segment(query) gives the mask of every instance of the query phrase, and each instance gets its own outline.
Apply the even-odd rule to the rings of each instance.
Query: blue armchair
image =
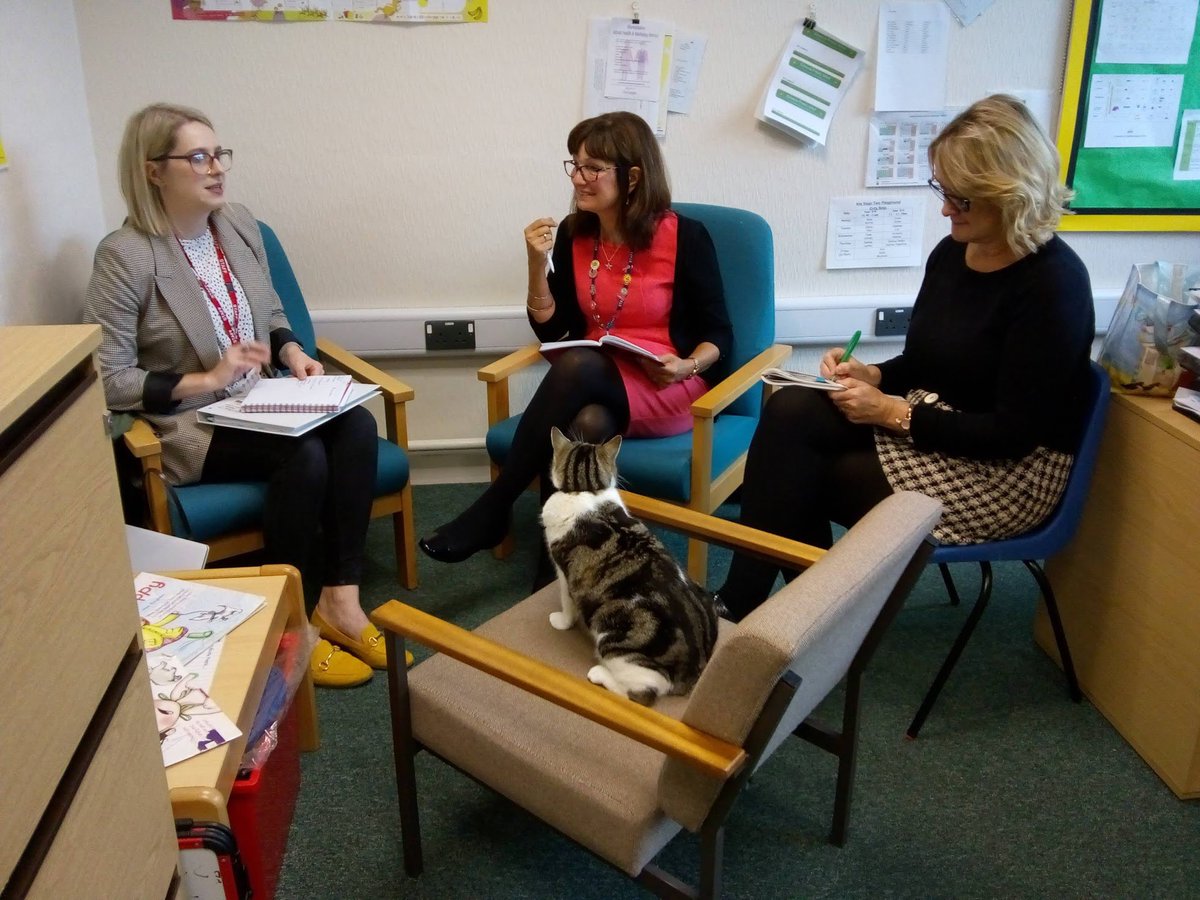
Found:
[[[693,427],[690,432],[666,438],[628,439],[623,443],[618,463],[622,486],[634,492],[661,499],[710,514],[741,485],[749,442],[757,425],[762,405],[761,372],[782,363],[791,355],[789,346],[773,344],[775,314],[773,240],[769,224],[754,212],[705,204],[681,203],[673,206],[680,213],[704,223],[716,247],[733,333],[731,356],[732,374],[701,397],[692,405]],[[489,429],[485,440],[494,478],[506,459],[520,415],[510,415],[508,378],[542,359],[537,344],[531,344],[478,371],[478,378],[486,383]],[[688,571],[701,584],[706,578],[706,545],[699,540],[689,541]],[[500,558],[512,551],[509,539],[495,551]]]
[[[271,278],[292,329],[309,355],[361,381],[380,385],[384,402],[387,439],[380,439],[372,517],[392,515],[399,581],[409,590],[417,587],[414,526],[407,446],[406,402],[414,397],[412,388],[330,341],[317,338],[295,274],[274,230],[260,222]],[[150,527],[162,533],[172,534],[209,544],[211,562],[260,549],[264,545],[260,526],[267,487],[266,482],[211,483],[169,486],[162,475],[161,444],[148,423],[138,419],[124,437],[126,446],[141,463]]]

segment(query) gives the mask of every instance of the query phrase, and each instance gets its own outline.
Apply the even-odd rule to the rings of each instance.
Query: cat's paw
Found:
[[[587,673],[587,677],[590,682],[602,686],[607,687],[611,677],[607,669],[603,665],[597,664],[590,668]]]
[[[570,616],[566,612],[557,611],[549,614],[549,621],[552,627],[558,630],[570,630],[574,624],[574,617]]]

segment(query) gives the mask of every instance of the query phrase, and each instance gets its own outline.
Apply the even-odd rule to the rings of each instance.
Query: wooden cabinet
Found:
[[[90,356],[100,340],[95,326],[0,327],[0,658],[4,665],[0,683],[0,777],[0,880],[6,896],[164,898],[176,874],[177,847],[141,645],[111,445],[103,427],[104,401]]]
[[[1200,537],[1200,425],[1172,410],[1169,399],[1114,395],[1082,523],[1073,542],[1046,566],[1057,597],[1081,688],[1094,704],[1180,798],[1200,798],[1200,557],[1195,546]],[[1035,618],[1035,639],[1051,656],[1058,658],[1043,607]]]

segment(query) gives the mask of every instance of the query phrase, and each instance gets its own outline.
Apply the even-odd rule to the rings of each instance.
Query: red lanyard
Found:
[[[231,272],[219,241],[210,226],[208,230],[212,237],[219,265],[233,312],[231,321],[219,302],[197,271],[180,239],[176,236],[181,249],[211,305],[216,312],[231,344],[236,344],[240,342],[239,326],[240,322],[240,311],[238,299]]]

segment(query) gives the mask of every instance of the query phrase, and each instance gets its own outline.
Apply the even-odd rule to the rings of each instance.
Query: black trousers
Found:
[[[201,482],[267,481],[268,489],[263,521],[265,552],[268,561],[291,564],[305,571],[318,535],[323,556],[322,583],[326,585],[360,584],[377,464],[377,431],[374,418],[363,407],[353,408],[304,435],[294,437],[217,427],[205,459]]]
[[[832,543],[831,521],[848,527],[892,492],[876,453],[872,427],[850,423],[823,392],[796,387],[776,390],[766,405],[749,449],[741,495],[743,524],[827,549]],[[781,570],[775,565],[735,554],[725,585],[720,590],[721,600],[735,617],[740,618],[767,599]]]

